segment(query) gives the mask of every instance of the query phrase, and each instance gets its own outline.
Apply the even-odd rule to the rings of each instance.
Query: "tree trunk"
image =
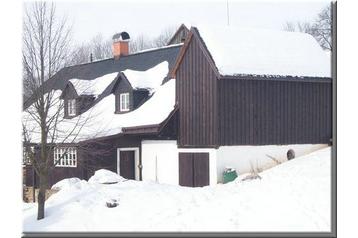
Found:
[[[37,199],[38,199],[38,213],[37,220],[43,219],[45,216],[45,201],[46,197],[47,181],[47,175],[45,174],[43,174],[39,176],[39,191]]]

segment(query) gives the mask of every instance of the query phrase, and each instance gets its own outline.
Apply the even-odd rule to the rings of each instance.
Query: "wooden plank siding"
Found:
[[[332,87],[331,83],[323,82],[303,82],[252,80],[244,80],[222,79],[219,82],[218,107],[219,115],[219,136],[218,141],[220,145],[254,145],[287,144],[328,143],[332,135],[332,113],[331,109],[332,101]]]
[[[217,85],[216,75],[204,54],[202,47],[199,46],[199,41],[194,36],[192,39],[183,57],[183,59],[176,72],[176,95],[179,108],[179,132],[178,143],[179,147],[203,146],[204,147],[215,147],[217,143]]]
[[[180,152],[178,156],[179,158],[179,185],[183,186],[196,187],[200,187],[209,185],[210,181],[209,177],[209,153],[205,153],[197,152],[196,153]]]

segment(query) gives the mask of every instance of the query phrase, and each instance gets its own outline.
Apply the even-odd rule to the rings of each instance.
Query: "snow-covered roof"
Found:
[[[102,93],[109,85],[114,79],[117,76],[118,72],[107,74],[106,75],[96,78],[92,80],[79,79],[75,78],[69,80],[69,81],[74,87],[78,95],[93,95],[96,97]]]
[[[145,53],[158,50],[162,49],[166,49],[176,47],[181,46],[185,43],[179,43],[177,44],[166,45],[159,47],[155,47],[142,50],[138,51],[137,51],[134,53],[130,55],[142,54],[140,53]]]
[[[330,59],[318,43],[311,35],[304,33],[262,29],[257,29],[239,28],[231,26],[214,26],[196,25],[200,35],[212,56],[221,75],[266,75],[310,77],[331,77],[330,66]]]
[[[135,110],[124,114],[115,114],[114,109],[115,95],[111,94],[104,98],[87,111],[79,116],[69,119],[63,119],[63,110],[61,111],[60,120],[57,125],[58,131],[54,143],[61,143],[77,142],[85,140],[113,135],[121,133],[123,127],[143,126],[159,124],[165,120],[174,109],[175,103],[175,79],[171,79],[166,83],[158,87],[150,99],[148,99],[145,103]],[[37,123],[32,117],[30,112],[36,109],[31,106],[23,112],[23,123],[29,133],[30,141],[35,143],[40,141],[40,128]],[[57,106],[61,101],[59,98],[61,94],[61,90],[57,90],[53,92],[54,98],[58,98],[54,106],[50,108],[49,118],[56,112]],[[71,133],[71,136],[67,136]]]
[[[151,92],[152,92],[159,86],[160,86],[163,80],[166,76],[168,74],[169,68],[169,62],[165,61],[145,71],[137,71],[128,69],[123,71],[123,73],[126,77],[130,83],[133,89],[147,89]]]

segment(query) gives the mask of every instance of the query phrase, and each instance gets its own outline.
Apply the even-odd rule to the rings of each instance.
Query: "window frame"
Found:
[[[77,112],[76,103],[76,99],[68,99],[67,104],[67,112],[68,116],[76,116]]]
[[[76,168],[78,163],[77,150],[77,148],[75,147],[55,147],[53,152],[54,158],[53,156],[54,162],[54,166],[57,167],[71,167]],[[59,163],[57,164],[56,164],[59,159],[61,159]]]
[[[119,96],[119,111],[122,112],[130,111],[130,96],[128,92],[126,93],[120,93]]]
[[[31,157],[32,156],[34,155],[34,146],[23,146],[23,165],[30,165],[32,164]]]

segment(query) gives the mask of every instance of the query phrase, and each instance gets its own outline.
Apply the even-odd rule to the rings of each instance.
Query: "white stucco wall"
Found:
[[[296,157],[304,155],[327,146],[326,144],[281,145],[253,146],[222,146],[217,149],[201,148],[194,148],[178,149],[176,140],[144,140],[142,143],[142,179],[145,181],[154,181],[159,183],[179,185],[179,169],[178,152],[190,152],[192,153],[205,152],[209,153],[210,186],[222,181],[222,175],[226,167],[234,167],[239,174],[250,172],[252,167],[264,170],[276,165],[276,163],[266,155],[272,156],[282,162],[287,161],[287,150],[293,149]]]
[[[155,181],[161,183],[168,184],[179,185],[179,168],[178,153],[181,152],[205,152],[209,153],[209,177],[210,185],[217,184],[217,170],[216,163],[217,161],[216,156],[217,150],[215,149],[198,148],[192,149],[178,149],[176,140],[143,140],[142,143],[142,177],[143,181]]]
[[[142,177],[143,181],[153,181],[161,183],[171,184],[178,185],[179,183],[178,153],[177,142],[174,140],[143,140],[142,143]]]
[[[239,174],[250,172],[251,166],[265,170],[277,164],[274,161],[265,155],[271,156],[282,162],[287,160],[287,152],[289,149],[293,149],[296,157],[304,155],[314,151],[329,146],[325,144],[302,144],[300,145],[278,145],[256,146],[221,146],[217,151],[217,168],[218,182],[222,182],[222,175],[226,167],[234,167]]]

